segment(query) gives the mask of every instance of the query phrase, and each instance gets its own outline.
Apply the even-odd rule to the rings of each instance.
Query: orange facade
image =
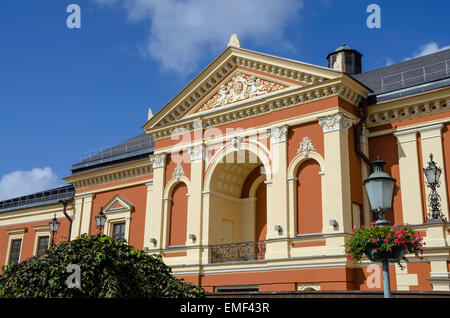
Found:
[[[124,224],[124,236],[130,244],[148,253],[161,255],[176,276],[199,285],[211,292],[224,288],[252,288],[262,291],[343,290],[382,290],[381,268],[365,260],[357,265],[348,259],[344,251],[345,241],[351,238],[353,227],[370,224],[377,217],[370,210],[363,183],[371,172],[364,157],[372,161],[379,158],[385,161],[384,171],[395,179],[392,210],[386,216],[391,225],[409,223],[428,241],[424,261],[408,255],[410,261],[403,270],[391,262],[390,271],[392,290],[447,290],[445,274],[450,272],[448,261],[449,228],[447,223],[431,224],[426,222],[429,213],[428,192],[423,172],[430,151],[443,160],[438,165],[443,168],[440,190],[443,211],[448,215],[450,176],[450,124],[449,108],[450,90],[443,88],[372,102],[370,97],[383,94],[366,85],[363,78],[334,67],[320,67],[230,47],[209,66],[142,127],[153,139],[154,147],[140,149],[140,154],[125,152],[107,162],[82,162],[66,180],[75,186],[74,200],[68,208],[73,219],[71,240],[82,234],[92,235],[99,232],[95,218],[103,207],[108,223],[102,231],[112,236],[115,224]],[[10,237],[24,234],[20,260],[33,256],[37,234],[35,228],[51,221],[50,212],[37,216],[30,210],[0,212],[0,261],[7,264]],[[56,235],[56,243],[68,239],[69,225],[59,206],[57,212],[61,226]],[[361,131],[355,128],[361,120]]]

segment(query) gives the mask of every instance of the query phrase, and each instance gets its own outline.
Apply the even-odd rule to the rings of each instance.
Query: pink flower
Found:
[[[375,243],[376,241],[375,237],[374,239],[373,237],[372,242]]]
[[[384,239],[385,244],[388,240],[386,239]]]
[[[375,249],[374,248],[373,253],[377,253],[377,249]]]

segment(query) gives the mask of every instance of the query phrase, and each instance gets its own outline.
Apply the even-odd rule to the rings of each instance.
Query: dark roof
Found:
[[[10,199],[4,201],[0,201],[0,212],[4,212],[18,209],[27,208],[58,203],[61,200],[65,200],[73,198],[75,193],[75,188],[71,185],[61,187],[43,191],[32,194]]]
[[[351,75],[357,80],[364,84],[373,90],[373,95],[377,95],[377,101],[390,99],[413,94],[449,85],[450,71],[450,48],[439,52],[408,60],[370,71],[358,74]]]
[[[101,150],[84,153],[81,157],[82,161],[72,166],[71,170],[73,174],[75,173],[82,172],[96,168],[103,167],[146,157],[154,152],[154,142],[152,137],[144,132],[142,134],[114,146]]]

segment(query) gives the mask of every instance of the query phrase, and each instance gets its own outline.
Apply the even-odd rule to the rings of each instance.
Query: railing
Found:
[[[72,185],[64,186],[58,188],[52,189],[36,193],[19,197],[6,200],[0,202],[0,210],[10,208],[16,207],[29,204],[60,199],[66,199],[74,196],[75,191]]]
[[[254,242],[234,243],[230,244],[214,245],[210,247],[211,257],[211,263],[235,262],[263,260],[265,255],[265,241],[256,241]]]
[[[152,149],[153,145],[153,141],[151,135],[144,135],[139,137],[118,145],[112,146],[91,151],[82,153],[80,156],[80,161],[95,160],[107,158],[127,153],[144,149]]]
[[[381,80],[381,91],[383,92],[395,90],[409,87],[438,79],[443,78],[450,76],[450,59],[442,61],[424,66],[423,67],[415,68],[402,72],[382,77]]]

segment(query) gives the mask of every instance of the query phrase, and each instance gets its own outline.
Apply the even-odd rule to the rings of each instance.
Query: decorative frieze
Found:
[[[323,117],[318,117],[319,123],[322,127],[324,133],[332,132],[340,130],[346,133],[348,133],[348,128],[352,127],[353,120],[342,112],[340,112],[335,114]]]
[[[152,172],[152,166],[148,163],[144,164],[146,165],[141,165],[132,167],[117,171],[108,172],[104,172],[100,174],[91,175],[86,176],[81,179],[76,179],[70,182],[77,189],[106,184],[120,181],[133,178],[140,177],[146,175],[150,175]]]
[[[162,153],[158,154],[150,155],[149,157],[152,164],[153,169],[165,167],[167,154],[165,153]]]
[[[195,129],[195,126],[201,125],[205,129],[224,124],[258,116],[289,107],[333,96],[339,96],[356,105],[361,98],[361,96],[355,93],[350,89],[345,89],[343,85],[333,82],[325,85],[325,81],[323,86],[309,90],[308,86],[302,88],[298,88],[291,92],[280,97],[275,96],[257,105],[253,105],[249,99],[250,105],[246,108],[241,108],[234,110],[227,110],[227,113],[209,114],[207,118],[203,118],[200,120],[196,118],[189,122],[185,122],[175,127],[174,126],[165,128],[161,127],[156,131],[151,133],[155,140],[170,137],[174,135],[182,134]]]
[[[270,131],[271,143],[274,144],[284,142],[288,141],[287,140],[288,133],[289,127],[288,125],[282,125],[284,126],[272,128]]]
[[[306,157],[308,157],[310,151],[314,151],[316,150],[310,139],[306,136],[305,136],[300,144],[298,151],[297,149],[297,154],[302,154]]]
[[[376,111],[376,107],[372,108],[375,110],[370,111],[368,117],[367,123],[368,127],[376,126],[413,118],[444,112],[449,110],[449,106],[450,100],[439,99],[433,100],[419,104],[404,105],[387,110],[380,111]]]

